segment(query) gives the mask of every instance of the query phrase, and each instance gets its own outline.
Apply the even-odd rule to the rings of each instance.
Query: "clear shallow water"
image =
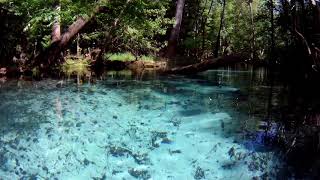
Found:
[[[13,80],[0,85],[0,179],[156,179],[249,179],[261,177],[275,179],[284,165],[277,150],[263,143],[263,138],[267,134],[258,127],[266,123],[262,121],[267,116],[269,91],[264,74],[254,73],[243,71],[210,71],[193,77],[182,77],[176,76],[147,78],[143,80],[136,78],[106,76],[103,80],[98,80],[94,83],[88,83],[78,86],[73,80],[65,82],[64,87],[57,87],[58,80],[46,80],[38,82],[28,82]],[[278,98],[274,98],[272,104],[277,105]],[[268,136],[274,135],[270,132]]]

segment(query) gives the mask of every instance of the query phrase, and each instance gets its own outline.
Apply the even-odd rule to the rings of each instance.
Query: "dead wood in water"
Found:
[[[179,67],[166,70],[163,71],[163,73],[170,74],[194,74],[200,72],[202,72],[208,70],[213,69],[224,66],[231,65],[245,61],[245,58],[241,56],[231,55],[229,56],[225,56],[212,59],[208,59],[203,61],[202,62],[190,65]]]

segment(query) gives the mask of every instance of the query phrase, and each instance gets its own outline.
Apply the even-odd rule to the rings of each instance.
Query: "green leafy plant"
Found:
[[[68,75],[76,74],[79,75],[84,75],[88,73],[89,71],[89,67],[90,65],[89,60],[81,58],[72,58],[68,57],[62,65],[62,71]]]
[[[133,54],[129,52],[124,52],[126,53],[115,53],[113,54],[109,53],[104,55],[105,60],[116,61],[132,61],[136,60],[136,58]]]
[[[156,60],[157,59],[153,56],[150,56],[144,55],[139,58],[141,61],[147,61],[152,62]]]

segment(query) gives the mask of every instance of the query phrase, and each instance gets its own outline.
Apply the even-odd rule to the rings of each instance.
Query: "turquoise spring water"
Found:
[[[85,83],[79,86],[72,80],[65,80],[63,87],[57,86],[58,80],[49,79],[36,82],[12,80],[0,84],[0,179],[92,179],[96,180],[101,179],[151,179],[155,180],[170,179],[244,179],[263,178],[276,179],[283,165],[279,152],[271,146],[267,146],[263,140],[264,135],[272,136],[272,132],[267,134],[260,127],[267,123],[263,121],[267,114],[269,89],[264,74],[244,71],[222,71],[210,71],[191,77],[173,76],[163,77],[159,76],[146,78],[127,77],[112,75],[107,75],[102,79],[98,79],[93,83]],[[276,96],[272,102],[275,106],[278,102]]]

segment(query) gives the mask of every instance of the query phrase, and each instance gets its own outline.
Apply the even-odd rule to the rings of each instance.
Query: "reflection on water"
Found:
[[[1,84],[0,93],[1,104],[0,109],[0,177],[7,179],[29,178],[48,179],[205,179],[251,179],[266,178],[274,179],[281,176],[282,170],[285,166],[281,154],[273,145],[272,141],[277,132],[277,124],[273,121],[279,118],[276,112],[267,118],[269,87],[264,76],[258,71],[220,71],[208,71],[192,77],[173,76],[165,77],[156,75],[137,77],[130,73],[108,73],[94,81],[78,85],[72,80],[64,80],[63,84],[58,83],[62,81],[51,79],[29,83],[13,80]],[[272,103],[275,110],[281,102],[279,94],[281,88],[275,84]]]

